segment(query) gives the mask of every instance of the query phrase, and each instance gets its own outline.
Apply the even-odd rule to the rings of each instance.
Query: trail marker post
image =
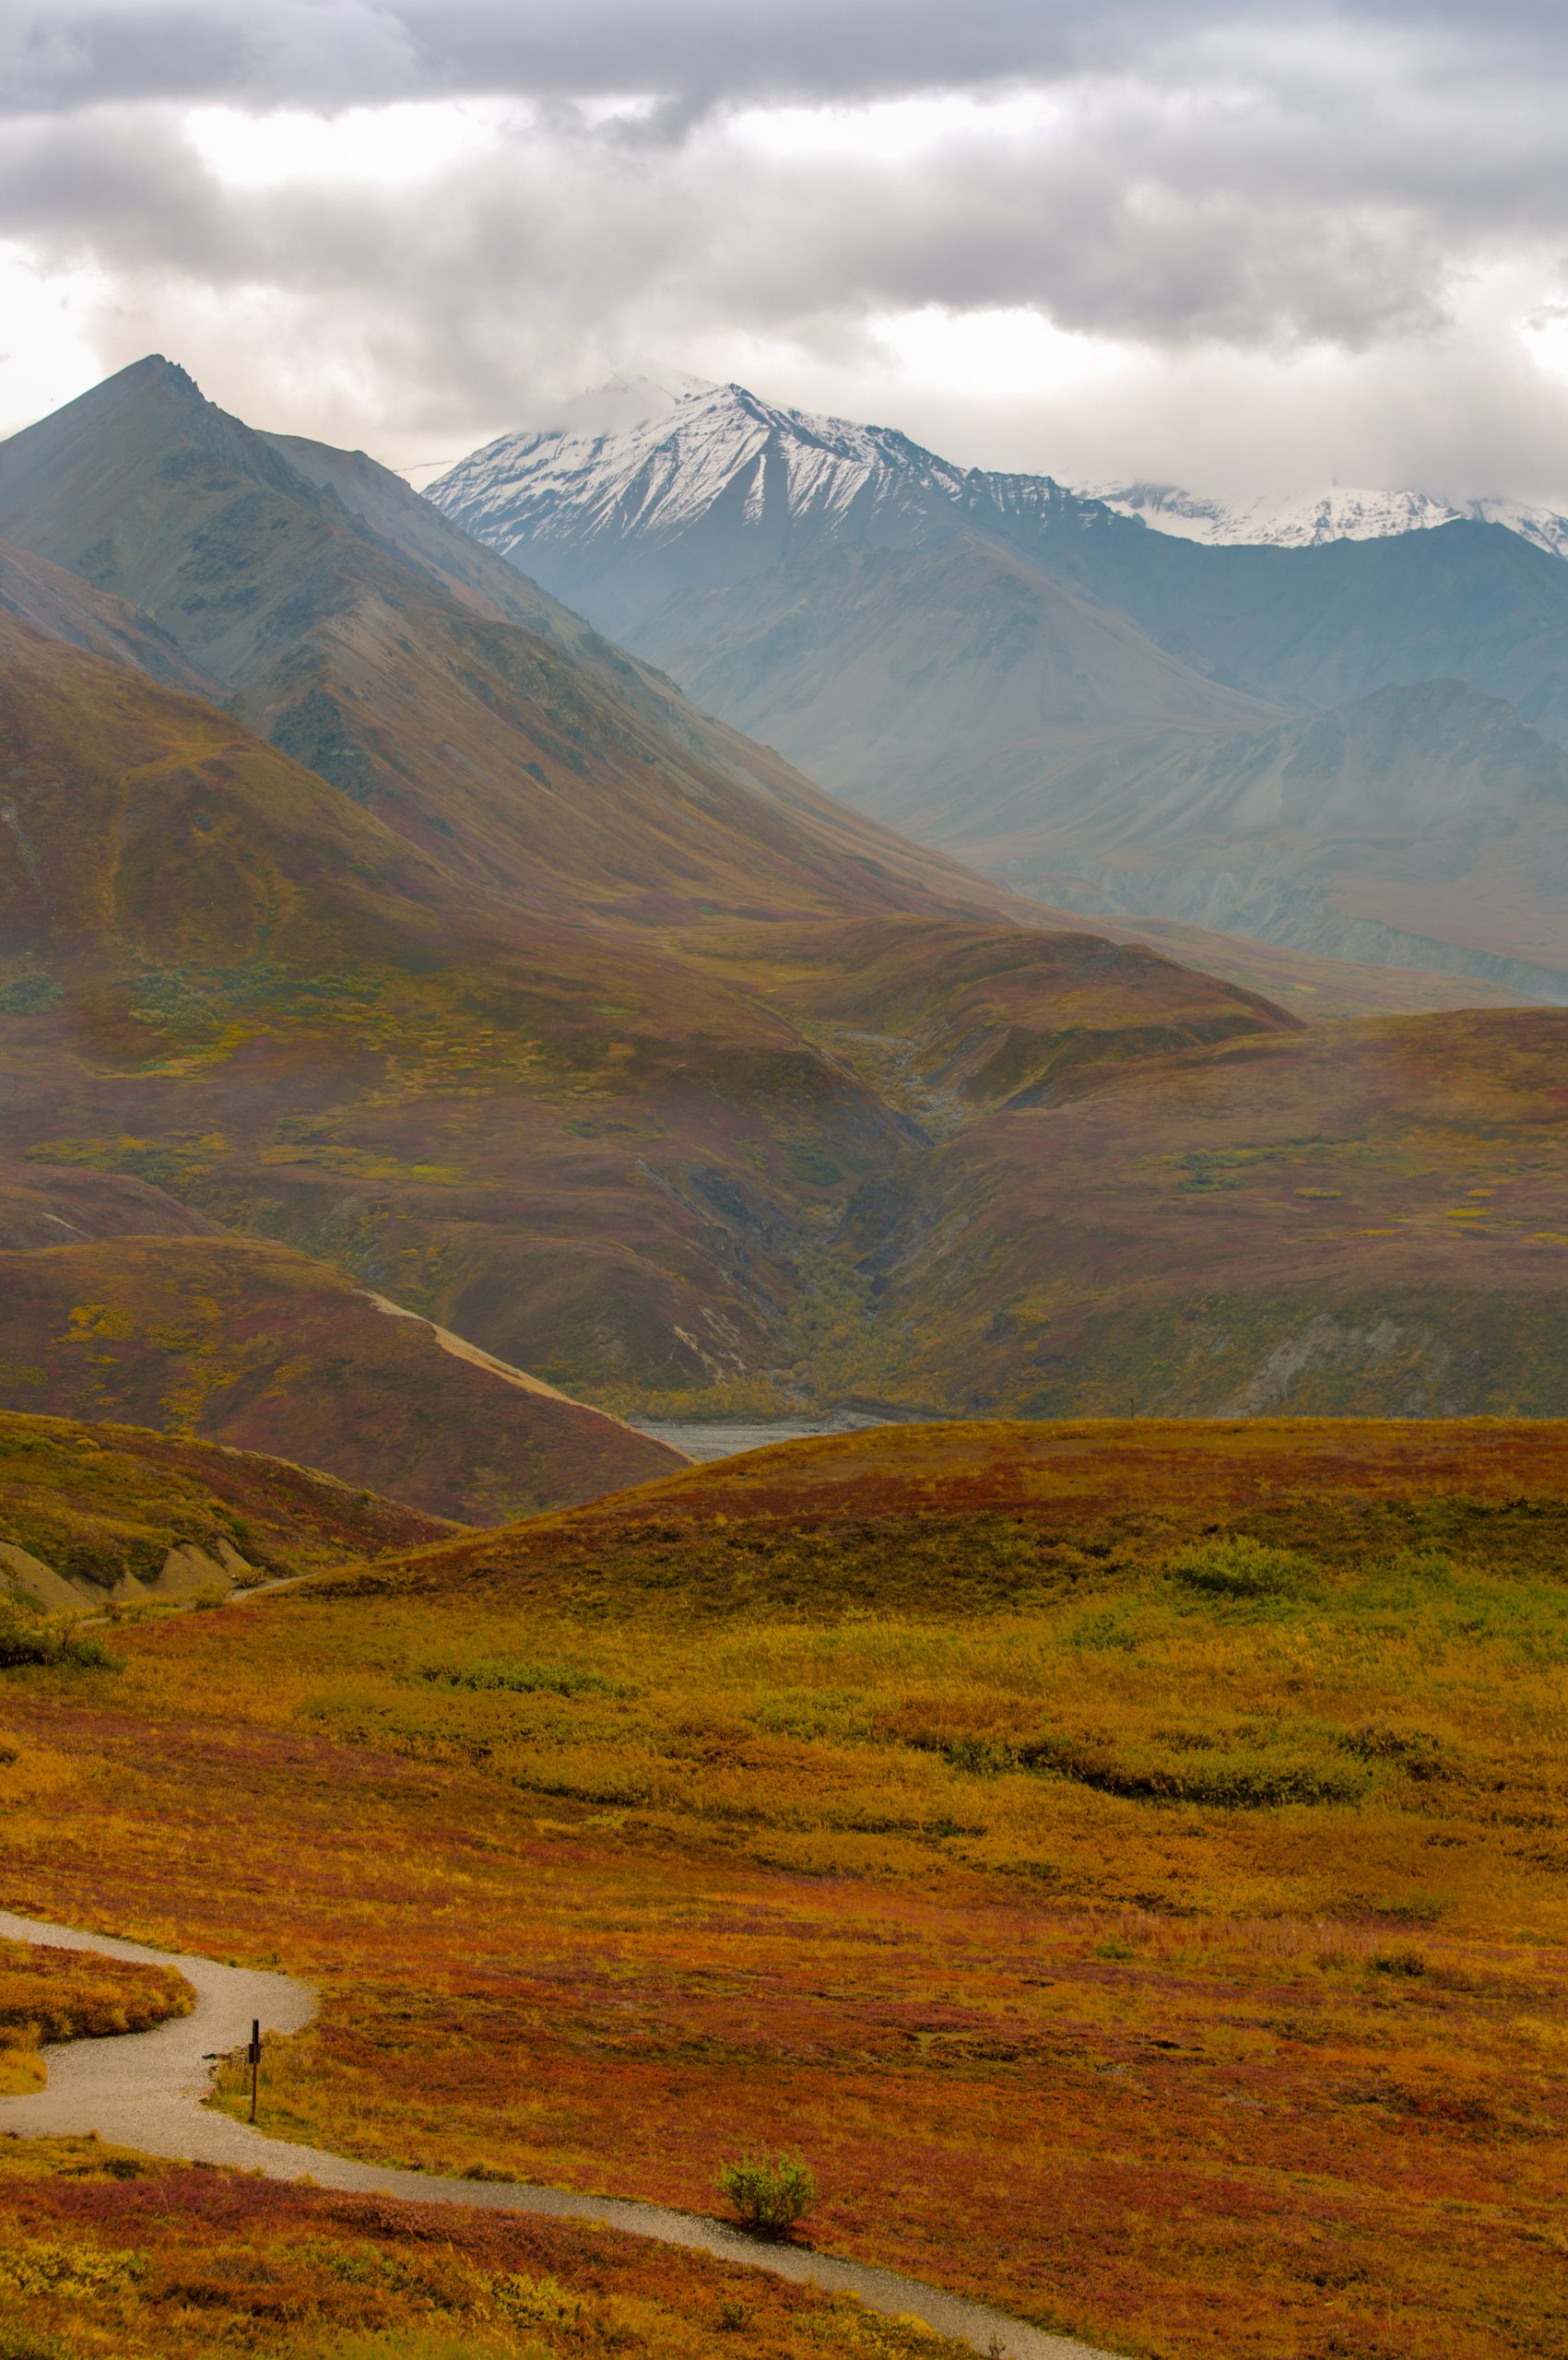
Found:
[[[251,2069],[251,2095],[249,2118],[252,2125],[256,2122],[259,2079],[259,2068],[262,2053],[262,2045],[259,2020],[253,2020],[248,2053]]]

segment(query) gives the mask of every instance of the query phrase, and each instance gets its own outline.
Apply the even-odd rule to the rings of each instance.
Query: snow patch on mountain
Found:
[[[1554,555],[1568,556],[1568,517],[1544,506],[1496,497],[1480,498],[1456,504],[1425,492],[1338,486],[1289,495],[1258,495],[1229,500],[1198,496],[1173,486],[1147,482],[1078,485],[1078,493],[1168,535],[1215,545],[1258,545],[1301,549],[1343,539],[1361,540],[1390,537],[1467,520],[1501,524]]]

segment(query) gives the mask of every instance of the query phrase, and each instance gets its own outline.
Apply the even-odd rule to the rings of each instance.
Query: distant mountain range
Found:
[[[1568,1000],[1568,901],[1562,891],[1554,750],[1568,738],[1568,525],[1544,510],[1478,502],[1466,515],[1421,496],[1342,494],[1232,509],[1138,485],[1091,496],[1050,479],[957,467],[895,431],[778,408],[739,387],[623,380],[544,431],[502,437],[430,486],[430,502],[680,681],[692,696],[879,818],[1058,904],[1202,923],[1308,950],[1487,977],[1525,997]],[[1295,715],[1332,709],[1344,716],[1311,745],[1338,744],[1332,808],[1296,793],[1287,820],[1234,784]]]
[[[1256,495],[1225,499],[1197,495],[1168,484],[1138,482],[1079,485],[1077,491],[1166,534],[1210,544],[1304,548],[1341,539],[1376,539],[1464,521],[1501,525],[1551,554],[1568,557],[1568,516],[1548,506],[1499,497],[1472,498],[1457,505],[1421,491],[1370,490],[1338,486],[1281,495]]]
[[[1098,890],[1093,863],[1153,899],[1245,834],[1258,855],[1240,889],[1346,911],[1369,876],[1387,904],[1356,955],[1454,905],[1503,932],[1557,891],[1564,757],[1487,686],[1361,685],[1336,717],[1280,691],[1287,663],[1365,668],[1396,636],[1469,621],[1474,666],[1497,672],[1549,644],[1561,564],[1497,526],[1462,524],[1356,551],[1456,550],[1454,580],[1414,572],[1429,620],[1394,614],[1384,574],[1340,615],[1342,552],[1197,549],[1029,479],[971,481],[888,435],[808,432],[736,396],[677,391],[680,432],[610,499],[557,500],[559,574],[647,614],[631,654],[364,455],[254,431],[153,358],[0,446],[0,1257],[16,1314],[0,1351],[0,1406],[147,1422],[323,1460],[348,1481],[475,1521],[601,1490],[671,1461],[604,1411],[884,1403],[906,1411],[1560,1409],[1568,1398],[1560,1210],[1568,1143],[1558,1098],[1568,1016],[1495,1005],[1502,986],[1409,974],[1393,992],[1290,942],[1249,954],[1292,1009],[1259,991],[1234,938],[1138,909],[1098,927],[1011,888]],[[990,827],[991,879],[839,800],[682,692],[643,649],[679,628],[690,652],[867,761],[895,748],[901,793]],[[1267,680],[1201,659],[1148,617],[1165,597],[1197,631],[1252,646]],[[1293,1008],[1408,1010],[1307,1027]],[[1517,596],[1478,620],[1477,567]],[[612,419],[588,439],[604,453],[642,431]],[[1046,775],[1059,813],[1043,835],[1032,796]],[[687,472],[701,445],[715,463],[704,500]],[[1120,747],[1122,800],[1092,768]]]

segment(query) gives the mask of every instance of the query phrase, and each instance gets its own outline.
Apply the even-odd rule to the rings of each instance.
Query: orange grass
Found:
[[[484,2168],[711,2210],[716,2161],[758,2145],[800,2154],[822,2187],[812,2239],[953,2285],[1119,2350],[1184,2360],[1480,2360],[1568,2350],[1562,2208],[1568,2109],[1560,1564],[1556,1431],[1278,1430],[1173,1436],[1051,1429],[1026,1444],[980,1429],[786,1453],[667,1482],[627,1503],[425,1553],[401,1587],[387,1576],[129,1634],[123,1676],[24,1672],[8,1681],[5,1889],[18,1905],[298,1970],[324,1991],[319,2026],[268,2053],[263,2118],[275,2131],[427,2168]],[[1218,1803],[1121,1774],[1220,1761],[1229,1779],[1287,1758],[1346,1778],[1313,1801]],[[585,1781],[640,1754],[654,1784],[640,1798],[594,1800]],[[1285,1585],[1239,1597],[1202,1586],[1238,1552]],[[1438,1521],[1443,1550],[1394,1527]],[[1315,1502],[1322,1554],[1302,1548]]]
[[[42,2086],[46,2073],[36,2053],[41,2043],[145,2030],[172,2015],[189,2013],[195,1994],[177,1971],[137,1962],[124,1962],[58,1948],[0,1939],[0,2094]]]
[[[155,2354],[159,2360],[209,2360],[216,2352],[264,2354],[271,2360],[543,2360],[546,2355],[633,2350],[656,2360],[818,2360],[818,2354],[863,2355],[863,2360],[954,2360],[961,2347],[841,2299],[584,2224],[508,2219],[266,2184],[238,2174],[159,2163],[88,2140],[58,2140],[0,2152],[0,2351],[18,2360]]]

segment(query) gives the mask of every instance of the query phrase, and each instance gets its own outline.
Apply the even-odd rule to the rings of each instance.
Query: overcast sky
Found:
[[[957,459],[1045,469],[1071,480],[1147,476],[1220,491],[1346,482],[1568,500],[1568,16],[1564,0],[0,0],[0,431],[9,431],[147,350],[162,350],[253,422],[362,446],[417,478],[622,366],[650,363],[743,382],[773,397],[903,427]]]

